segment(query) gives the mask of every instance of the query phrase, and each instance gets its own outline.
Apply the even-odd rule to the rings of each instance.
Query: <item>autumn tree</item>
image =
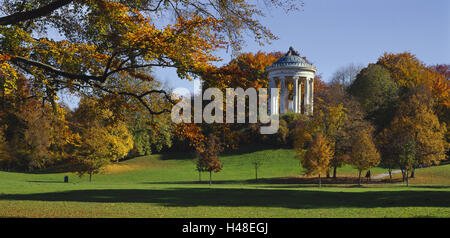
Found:
[[[388,129],[390,128],[386,128],[381,131],[381,132],[377,134],[375,138],[375,142],[378,148],[381,155],[381,164],[383,167],[388,169],[389,177],[391,183],[392,181],[392,172],[394,168],[398,168],[400,167],[398,161],[398,148],[396,148],[395,143],[397,142],[397,138],[396,138],[391,134],[391,130]]]
[[[70,0],[35,1],[24,4],[21,0],[2,1],[0,23],[0,61],[4,78],[1,84],[2,90],[7,91],[13,89],[20,74],[24,74],[33,87],[32,94],[40,99],[57,102],[56,93],[67,88],[71,93],[82,92],[89,92],[97,96],[106,95],[129,96],[146,107],[151,114],[167,113],[166,109],[159,111],[153,107],[154,103],[147,97],[152,94],[162,94],[169,98],[169,93],[163,90],[128,90],[126,86],[129,77],[142,81],[154,80],[148,72],[155,68],[175,68],[180,78],[189,80],[210,68],[212,62],[219,60],[214,54],[215,50],[229,46],[236,52],[241,49],[243,34],[251,33],[261,45],[276,38],[258,19],[265,13],[256,5],[244,0],[233,1],[173,0],[129,0],[121,1],[99,0],[88,1]],[[295,0],[288,1],[266,0],[267,4],[287,10],[295,10],[301,1]],[[161,26],[161,18],[169,19],[171,23]]]
[[[124,158],[133,147],[132,135],[128,129],[127,124],[118,117],[109,109],[105,107],[98,101],[86,97],[81,99],[79,106],[71,115],[72,129],[80,134],[81,138],[80,145],[74,148],[74,166],[80,175],[89,174],[91,180],[92,175],[101,172],[103,167],[112,161],[118,162],[122,158]]]
[[[304,117],[295,121],[295,137],[293,141],[293,146],[296,152],[296,155],[299,159],[304,157],[306,153],[307,149],[311,144],[313,140],[313,135],[318,131],[316,126],[313,120],[309,117]]]
[[[282,53],[279,52],[267,53],[259,51],[256,53],[242,53],[222,67],[216,68],[212,68],[202,76],[203,82],[203,87],[206,88],[214,87],[223,90],[226,88],[242,88],[244,89],[253,88],[257,89],[268,86],[268,73],[266,72],[266,68],[271,65],[281,57]]]
[[[43,104],[34,99],[29,99],[13,106],[8,104],[13,110],[3,110],[3,116],[0,116],[0,120],[4,126],[3,130],[5,142],[8,146],[10,153],[9,161],[6,167],[9,169],[13,169],[30,171],[48,167],[63,162],[70,157],[71,150],[70,148],[78,143],[78,135],[70,130],[68,124],[66,117],[67,112],[66,109],[57,104],[52,106],[47,103]],[[9,104],[9,102],[4,103]]]
[[[334,155],[330,162],[330,166],[333,170],[333,178],[337,178],[337,169],[349,162],[348,161],[351,150],[351,143],[354,132],[366,127],[368,123],[364,120],[365,114],[359,103],[346,93],[346,90],[342,90],[342,85],[339,83],[332,83],[317,93],[317,97],[313,119],[315,130],[321,131],[324,136],[326,136],[334,152]],[[327,172],[327,178],[329,175],[328,170]]]
[[[396,54],[390,53],[386,53],[378,59],[377,64],[385,67],[390,72],[391,78],[399,87],[407,89],[421,87],[427,87],[431,93],[436,103],[435,104],[438,114],[444,113],[445,109],[448,109],[450,105],[450,91],[449,89],[450,85],[445,75],[440,73],[432,68],[428,67],[415,56],[407,51],[403,53]],[[405,93],[409,90],[402,90]]]
[[[101,102],[88,98],[82,98],[78,108],[74,111],[71,119],[73,120],[74,130],[79,131],[81,136],[83,137],[85,131],[88,131],[92,128],[96,128],[100,130],[99,132],[104,140],[103,145],[109,153],[107,157],[112,161],[118,162],[120,158],[124,158],[133,147],[133,143],[132,136],[128,129],[127,124],[120,117],[116,117],[114,113],[109,108],[104,105],[100,105]]]
[[[26,170],[30,171],[54,165],[68,158],[68,147],[76,143],[76,135],[72,133],[68,127],[68,122],[66,118],[67,110],[63,105],[49,103],[38,100],[38,98],[32,95],[32,87],[25,77],[23,73],[18,73],[13,85],[5,86],[9,78],[4,67],[0,72],[0,124],[4,137],[4,141],[9,149],[9,159],[6,165],[0,165],[0,167],[7,169]],[[1,88],[2,85],[8,88]]]
[[[11,152],[9,146],[6,141],[4,135],[3,130],[0,130],[0,164],[1,168],[8,170],[12,167],[11,164],[12,162],[13,164]]]
[[[446,139],[447,143],[450,143],[450,107],[448,106],[444,107],[438,108],[437,114],[441,122],[445,122],[447,124],[447,128]],[[450,65],[446,64],[442,64],[438,65],[434,65],[427,67],[431,70],[439,74],[445,78],[448,86],[450,83]]]
[[[212,173],[219,172],[222,168],[222,164],[219,159],[219,154],[224,149],[218,137],[217,138],[214,134],[210,134],[207,139],[204,148],[198,148],[197,153],[197,169],[199,173],[205,171],[209,172],[210,177],[209,184],[212,185]]]
[[[104,128],[90,127],[83,130],[82,134],[82,138],[80,146],[76,150],[74,154],[73,164],[71,166],[76,173],[81,177],[85,174],[89,174],[89,181],[92,181],[92,176],[99,173],[103,170],[105,166],[111,163],[111,158],[108,156],[112,153],[109,150],[109,146],[105,146],[105,142],[109,143],[105,140],[109,135],[108,131]]]
[[[212,67],[201,75],[202,81],[202,88],[217,88],[222,91],[225,96],[226,94],[226,88],[241,88],[245,90],[250,88],[254,88],[257,90],[268,86],[268,75],[265,68],[271,65],[283,55],[277,52],[273,53],[266,53],[260,51],[256,53],[241,53],[224,65],[220,67]],[[245,114],[246,123],[223,123],[204,126],[206,130],[210,131],[216,134],[216,136],[220,137],[225,146],[235,149],[242,143],[249,143],[247,133],[243,132],[249,127],[248,120],[248,114]],[[248,112],[249,104],[245,101],[244,106],[245,112]],[[224,122],[226,122],[226,114],[227,108],[223,108]],[[235,101],[234,110],[236,113],[238,104]],[[223,97],[224,103],[226,103],[226,97]]]
[[[333,151],[326,137],[320,133],[315,133],[313,139],[306,152],[303,157],[303,151],[297,151],[297,158],[299,158],[302,166],[305,170],[305,175],[312,175],[317,174],[319,179],[319,188],[321,185],[321,175],[325,174],[329,167],[329,163],[333,156]]]
[[[414,153],[414,166],[421,165],[425,165],[438,164],[441,160],[445,159],[445,153],[448,147],[448,143],[445,140],[446,127],[440,123],[434,109],[434,100],[431,93],[427,87],[418,87],[411,89],[402,101],[392,122],[385,138],[393,144],[391,146],[397,151],[406,151],[402,157],[403,159],[408,158],[408,163],[399,163],[401,169],[405,172],[409,170],[406,165],[410,166],[409,159],[410,155]],[[414,142],[414,146],[408,145]]]
[[[369,170],[373,167],[377,166],[380,161],[380,155],[375,146],[372,136],[373,130],[362,130],[357,133],[356,134],[353,140],[351,153],[350,156],[350,164],[354,167],[359,170],[358,177],[358,184],[361,185],[361,174],[363,170]]]
[[[445,80],[450,80],[450,65],[448,64],[436,64],[438,65],[433,65],[429,67],[432,71],[433,70],[438,73],[442,75],[447,79]]]
[[[344,151],[336,150],[343,139],[342,137],[345,136],[344,127],[347,120],[347,113],[342,103],[335,106],[333,105],[328,105],[323,107],[315,112],[313,119],[317,121],[318,127],[327,138],[334,152],[334,156],[330,161],[330,165],[333,169],[333,177],[336,178],[336,170],[343,165],[344,161]],[[328,177],[328,171],[327,174]]]

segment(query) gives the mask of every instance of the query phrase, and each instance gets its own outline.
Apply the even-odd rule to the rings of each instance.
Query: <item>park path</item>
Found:
[[[385,172],[387,173],[384,173],[374,176],[373,179],[379,179],[389,176],[389,172]],[[394,174],[401,173],[401,170],[395,170],[391,172],[392,176]]]

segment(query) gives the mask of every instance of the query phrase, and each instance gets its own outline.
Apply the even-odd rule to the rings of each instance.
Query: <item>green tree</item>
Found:
[[[264,155],[259,155],[261,156],[253,156],[251,157],[250,161],[253,166],[255,170],[255,180],[257,183],[258,179],[258,169],[266,162],[268,158]]]
[[[406,180],[407,186],[409,186],[409,174],[417,163],[416,158],[416,145],[414,140],[408,139],[410,140],[405,141],[405,143],[401,144],[400,149],[399,157],[398,158],[398,162],[402,168],[402,172],[404,181]]]
[[[397,84],[391,79],[389,71],[380,65],[373,64],[369,64],[366,68],[362,69],[360,73],[357,76],[355,81],[349,86],[349,92],[351,95],[355,96],[367,113],[367,118],[374,122],[378,130],[381,130],[389,124],[393,117],[396,109],[396,105],[398,101],[399,91]]]
[[[149,155],[154,151],[159,152],[166,148],[170,148],[172,146],[173,130],[174,125],[170,118],[165,115],[156,115],[149,117],[145,112],[141,111],[134,111],[129,112],[126,116],[127,124],[129,129],[132,134],[134,145],[132,151],[132,155],[138,156]]]

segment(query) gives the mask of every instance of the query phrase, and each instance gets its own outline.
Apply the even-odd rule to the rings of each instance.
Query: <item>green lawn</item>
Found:
[[[74,174],[52,173],[40,174],[5,172],[0,172],[0,217],[450,217],[450,165],[417,170],[417,180],[428,174],[439,174],[440,179],[426,185],[415,184],[409,187],[399,184],[366,184],[361,187],[350,184],[327,184],[320,188],[313,184],[300,183],[306,179],[298,176],[301,172],[298,161],[294,157],[294,151],[280,149],[225,155],[221,157],[224,165],[222,172],[212,175],[215,183],[211,186],[198,183],[198,175],[191,155],[170,154],[142,157],[122,162],[114,167],[109,174],[97,175],[93,177],[93,182],[89,184],[88,177],[79,178]],[[259,170],[259,183],[254,183],[254,171],[250,162],[252,157],[264,157],[268,159]],[[356,176],[358,172],[348,166],[337,171],[340,176]],[[70,183],[62,183],[64,175],[70,175]],[[381,168],[374,168],[372,174],[386,172]],[[208,179],[209,174],[203,174],[203,180]]]

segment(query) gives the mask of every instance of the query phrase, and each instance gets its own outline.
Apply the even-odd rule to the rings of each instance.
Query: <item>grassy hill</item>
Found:
[[[294,151],[281,149],[222,155],[221,159],[224,165],[223,170],[212,177],[215,183],[211,186],[198,183],[198,174],[195,170],[194,156],[189,154],[174,154],[154,155],[127,160],[110,166],[104,174],[94,176],[91,184],[86,177],[81,178],[69,173],[30,173],[0,172],[0,217],[450,217],[450,165],[422,169],[418,169],[410,187],[399,184],[366,184],[361,187],[350,184],[328,184],[320,189],[313,184],[303,184],[306,178],[300,176],[301,170]],[[255,157],[267,159],[259,171],[260,183],[254,183],[254,170],[250,161]],[[357,171],[348,166],[338,170],[338,176],[357,176]],[[376,168],[371,171],[373,175],[386,172],[385,168]],[[64,175],[69,175],[70,183],[62,183]],[[209,175],[204,174],[202,179],[207,180]]]
[[[171,154],[154,155],[141,157],[128,160],[109,166],[105,172],[109,176],[98,175],[93,178],[98,182],[131,182],[144,181],[156,183],[165,183],[164,182],[176,184],[197,183],[199,179],[198,173],[195,169],[195,156],[192,154],[181,154],[175,153]],[[264,180],[276,178],[298,176],[304,173],[295,155],[295,150],[279,149],[276,150],[263,150],[254,152],[242,153],[231,153],[220,156],[220,159],[223,165],[222,171],[213,174],[213,179],[215,183],[252,183],[255,178],[255,170],[252,161],[255,158],[260,158],[264,160],[258,171],[258,178]],[[357,176],[358,172],[350,166],[345,166],[338,169],[338,176]],[[378,167],[371,170],[373,174],[383,173],[388,170]],[[209,174],[202,173],[202,181],[209,180]]]

